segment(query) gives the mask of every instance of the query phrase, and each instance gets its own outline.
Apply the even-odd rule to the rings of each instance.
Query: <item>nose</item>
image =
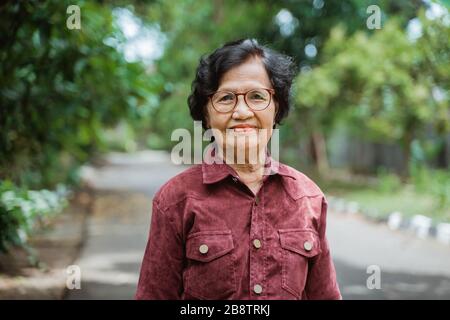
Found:
[[[253,116],[254,115],[253,111],[249,108],[245,101],[244,96],[237,96],[237,103],[234,110],[233,111],[232,118],[234,119],[238,119],[242,120],[247,119]]]

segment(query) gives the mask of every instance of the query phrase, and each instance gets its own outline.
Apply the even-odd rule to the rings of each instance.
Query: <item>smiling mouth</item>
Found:
[[[256,132],[254,131],[258,130],[254,127],[236,127],[238,128],[233,128],[233,131],[237,133]]]
[[[256,126],[246,125],[238,125],[230,128],[234,132],[239,133],[244,132],[242,133],[249,132],[253,132],[257,130],[257,128]]]

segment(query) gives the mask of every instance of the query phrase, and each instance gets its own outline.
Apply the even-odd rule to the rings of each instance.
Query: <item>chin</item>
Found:
[[[233,150],[234,157],[234,163],[237,164],[244,164],[248,163],[255,164],[259,162],[258,159],[258,151],[261,151],[260,146],[260,145],[256,143],[254,144],[250,144],[246,143],[241,144],[237,143],[238,144],[230,144],[226,146],[227,150]]]

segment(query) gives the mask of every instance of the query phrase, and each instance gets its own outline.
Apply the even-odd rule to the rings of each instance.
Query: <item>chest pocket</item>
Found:
[[[280,243],[282,255],[282,288],[289,292],[297,298],[300,299],[305,287],[308,274],[308,264],[310,259],[318,255],[321,251],[319,238],[317,234],[314,230],[302,229],[279,229],[278,231],[280,239]]]
[[[234,248],[233,239],[230,229],[222,231],[201,231],[188,235],[186,242],[186,255],[188,262],[185,279],[185,291],[191,295],[201,299],[228,299],[236,290],[236,263],[235,258],[232,252]]]

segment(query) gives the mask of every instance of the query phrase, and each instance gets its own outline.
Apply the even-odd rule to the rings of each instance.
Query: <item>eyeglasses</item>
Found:
[[[245,102],[249,108],[255,111],[261,111],[267,108],[270,104],[273,95],[275,91],[273,89],[261,88],[253,89],[243,93],[236,93],[229,91],[218,91],[213,94],[209,96],[213,107],[217,112],[222,113],[227,113],[231,111],[236,107],[238,100],[238,95],[243,95]]]

